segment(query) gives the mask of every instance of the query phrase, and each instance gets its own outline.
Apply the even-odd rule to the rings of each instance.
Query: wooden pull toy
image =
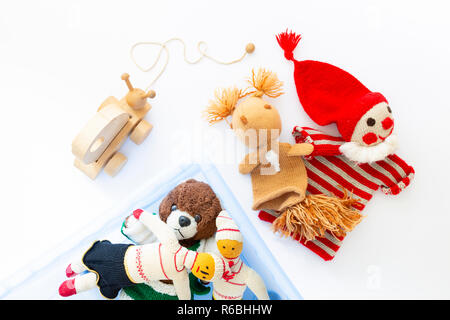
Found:
[[[144,90],[133,87],[129,79],[129,75],[125,73],[121,76],[130,91],[120,100],[112,96],[107,98],[99,107],[96,114],[85,126],[72,142],[72,152],[75,156],[74,165],[92,179],[95,179],[103,167],[105,172],[111,176],[115,176],[127,161],[127,157],[118,151],[129,135],[132,141],[138,145],[142,143],[149,134],[152,129],[152,125],[143,119],[147,113],[151,109],[151,105],[147,102],[147,98],[154,98],[156,94],[153,90],[149,90],[146,94]]]

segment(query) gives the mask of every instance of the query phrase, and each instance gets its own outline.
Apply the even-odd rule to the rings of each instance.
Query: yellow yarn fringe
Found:
[[[252,77],[248,81],[252,86],[255,90],[248,92],[247,94],[255,93],[255,96],[261,96],[263,94],[269,97],[274,98],[278,97],[283,94],[282,85],[283,87],[283,82],[280,81],[275,73],[270,71],[263,68],[260,68],[256,74],[254,68],[252,71]]]
[[[242,90],[235,87],[231,87],[220,90],[220,89],[215,90],[215,100],[210,100],[208,108],[205,110],[206,120],[212,124],[221,121],[225,119],[232,114],[237,103],[240,98],[243,97]]]
[[[275,98],[283,94],[282,87],[283,83],[278,78],[276,74],[265,69],[260,68],[256,74],[254,68],[252,71],[252,77],[248,81],[254,89],[247,92],[244,91],[235,87],[226,88],[221,90],[219,89],[214,92],[215,99],[209,101],[209,105],[204,112],[206,120],[211,124],[227,119],[227,117],[231,115],[236,107],[238,100],[251,94],[260,98],[263,94],[273,98]]]
[[[348,196],[344,189],[344,198],[340,198],[326,195],[308,195],[302,202],[288,208],[273,222],[273,226],[274,232],[281,232],[283,235],[303,238],[307,241],[313,240],[317,237],[324,237],[326,231],[330,232],[333,236],[338,237],[345,236],[347,232],[351,231],[363,218],[360,212],[351,207],[359,201]]]

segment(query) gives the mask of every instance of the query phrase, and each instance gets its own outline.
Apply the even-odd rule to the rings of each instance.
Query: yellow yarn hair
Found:
[[[252,77],[247,80],[255,90],[246,94],[254,93],[255,96],[261,96],[263,94],[269,97],[274,98],[278,97],[283,94],[282,88],[283,84],[277,77],[276,73],[270,71],[262,68],[260,68],[256,74],[254,68],[252,71]]]
[[[231,87],[220,90],[221,89],[217,89],[214,94],[216,99],[210,100],[208,108],[205,111],[207,121],[212,124],[221,121],[225,119],[232,114],[236,105],[238,101],[242,96],[242,90],[235,87]]]
[[[264,94],[271,98],[275,98],[283,94],[282,89],[283,84],[278,78],[276,74],[266,69],[260,68],[256,73],[253,68],[251,78],[247,79],[253,89],[247,92],[241,90],[236,87],[231,87],[215,91],[215,100],[210,100],[209,105],[205,111],[206,120],[211,124],[224,120],[233,113],[234,109],[235,109],[239,99],[251,94],[260,97]]]
[[[309,195],[301,202],[284,210],[280,216],[273,222],[273,228],[275,232],[279,231],[284,235],[289,236],[303,238],[307,241],[313,240],[317,237],[324,237],[326,230],[335,236],[340,237],[345,236],[347,232],[351,231],[363,218],[360,212],[351,207],[359,201],[348,196],[344,189],[344,198],[340,198],[321,194],[317,195]]]

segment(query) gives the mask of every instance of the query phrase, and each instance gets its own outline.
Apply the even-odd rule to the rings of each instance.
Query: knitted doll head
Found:
[[[192,268],[191,271],[193,275],[202,280],[207,281],[214,281],[217,279],[221,279],[225,271],[224,266],[225,266],[224,262],[221,258],[214,254],[210,253],[198,253]]]
[[[284,51],[287,59],[293,61],[295,65],[294,77],[300,101],[305,111],[313,121],[322,126],[335,123],[344,140],[349,142],[342,147],[342,152],[350,159],[359,162],[371,162],[380,160],[393,153],[397,144],[396,136],[392,134],[394,126],[392,111],[385,97],[380,93],[371,91],[352,75],[345,71],[331,64],[310,60],[298,61],[293,58],[293,51],[302,37],[294,33],[285,31],[277,36],[278,43]]]
[[[217,229],[216,234],[216,241],[217,247],[222,256],[228,259],[234,259],[238,257],[241,253],[243,248],[243,238],[241,233],[238,227],[226,211],[222,211],[219,215],[216,220]]]
[[[219,199],[208,184],[193,179],[189,179],[175,187],[162,201],[159,208],[159,215],[161,219],[174,229],[178,239],[181,245],[188,247],[192,245],[199,240],[208,238],[213,236],[216,230],[215,219],[222,209]]]
[[[262,98],[263,95],[274,98],[279,96],[283,93],[281,89],[282,83],[278,79],[275,73],[260,68],[256,74],[253,69],[252,76],[248,81],[251,85],[249,92],[244,92],[240,89],[233,87],[221,90],[215,92],[215,100],[211,101],[209,106],[206,111],[207,119],[211,124],[222,120],[226,120],[228,116],[232,117],[230,126],[235,132],[239,139],[250,148],[255,149],[269,144],[278,139],[282,126],[280,116],[276,108]],[[239,99],[244,99],[239,103]]]

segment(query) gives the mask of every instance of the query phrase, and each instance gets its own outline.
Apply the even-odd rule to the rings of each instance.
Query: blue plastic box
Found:
[[[303,299],[287,277],[252,225],[246,214],[216,169],[212,164],[203,165],[192,164],[181,166],[154,179],[148,184],[136,191],[135,195],[118,208],[108,211],[103,218],[89,224],[81,233],[90,232],[81,240],[70,246],[59,246],[71,249],[61,254],[57,248],[47,255],[52,258],[35,262],[27,269],[20,272],[0,283],[0,299],[60,299],[58,292],[58,287],[65,279],[65,269],[74,256],[78,255],[94,241],[98,239],[108,239],[113,242],[120,243],[126,243],[130,242],[120,232],[122,221],[136,208],[142,208],[151,212],[158,212],[160,202],[175,186],[184,181],[191,178],[208,183],[219,197],[223,208],[228,211],[238,225],[245,239],[243,252],[241,256],[244,262],[259,273],[264,280],[271,299]],[[72,299],[103,299],[96,289],[73,296]],[[253,294],[248,288],[244,295],[244,299],[256,299]],[[203,296],[195,296],[194,299],[211,299],[211,294]],[[80,234],[76,234],[72,239],[80,239]]]

